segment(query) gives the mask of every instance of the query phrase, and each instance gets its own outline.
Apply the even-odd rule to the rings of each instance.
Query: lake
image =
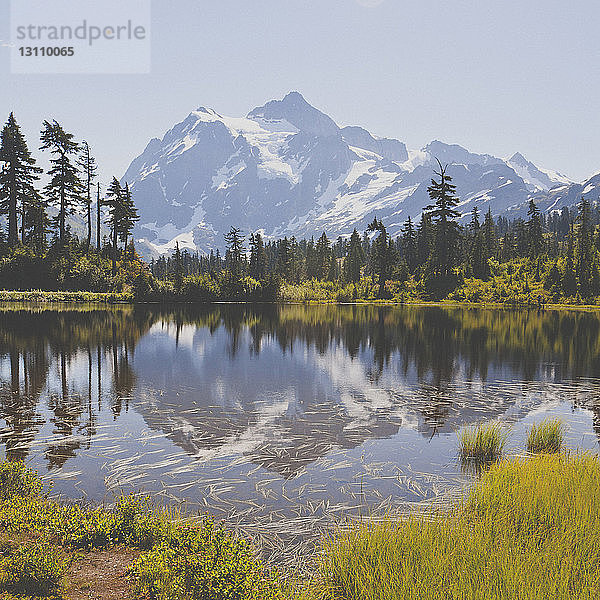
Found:
[[[547,416],[560,416],[568,424],[567,447],[597,451],[600,432],[600,313],[580,311],[488,310],[475,308],[269,305],[222,305],[192,307],[4,306],[0,312],[0,455],[24,460],[52,483],[52,494],[65,498],[108,503],[120,492],[141,491],[155,496],[158,503],[180,506],[185,513],[213,513],[257,540],[269,559],[281,562],[299,557],[331,523],[406,510],[412,503],[447,498],[474,478],[457,461],[457,435],[461,428],[483,421],[498,420],[510,428],[508,451],[512,454],[524,453],[526,429]]]

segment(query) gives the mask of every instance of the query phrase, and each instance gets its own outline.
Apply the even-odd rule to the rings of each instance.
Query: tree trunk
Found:
[[[113,225],[113,241],[112,264],[112,275],[115,276],[116,274],[116,264],[118,248],[117,243],[117,232],[116,225]]]
[[[100,182],[97,185],[97,222],[96,226],[97,230],[97,248],[99,254],[101,250],[101,241],[100,237],[101,231],[101,221],[100,198]]]
[[[17,245],[18,241],[17,209],[17,190],[15,170],[14,164],[11,161],[10,172],[9,208],[8,223],[8,240],[9,246],[13,247]]]
[[[64,243],[65,237],[65,215],[66,211],[65,194],[65,184],[64,163],[66,157],[62,156],[61,163],[61,176],[62,178],[60,192],[60,202],[59,225],[59,239],[61,247]]]
[[[89,251],[91,243],[92,233],[92,228],[91,205],[91,195],[90,190],[88,185],[87,211],[87,220],[88,230],[86,246],[87,251]]]

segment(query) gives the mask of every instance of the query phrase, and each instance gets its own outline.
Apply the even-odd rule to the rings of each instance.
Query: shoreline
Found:
[[[423,300],[406,302],[390,300],[357,300],[353,302],[340,302],[323,300],[291,301],[283,300],[275,302],[229,301],[199,302],[174,300],[165,302],[149,301],[136,301],[132,295],[127,293],[75,291],[0,291],[0,306],[11,304],[91,304],[144,306],[175,305],[187,306],[232,304],[249,305],[349,306],[391,306],[424,307],[507,310],[571,310],[600,311],[600,305],[588,304],[550,303],[540,304],[488,303],[458,302],[453,300],[429,301]]]

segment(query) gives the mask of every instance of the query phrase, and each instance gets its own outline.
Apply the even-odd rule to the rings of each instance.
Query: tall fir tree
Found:
[[[414,273],[418,262],[418,253],[417,236],[410,216],[409,215],[402,231],[402,238],[401,243],[404,256],[410,273]]]
[[[316,278],[320,280],[325,280],[328,276],[330,268],[331,256],[331,252],[330,243],[325,232],[323,232],[316,244],[315,248]]]
[[[27,222],[28,216],[33,218],[33,209],[38,210],[42,207],[40,195],[35,188],[35,182],[39,179],[38,174],[43,171],[35,165],[36,161],[32,156],[20,128],[11,112],[0,134],[0,162],[4,163],[0,175],[0,213],[7,216],[8,228],[7,243],[13,248],[18,242],[18,219],[19,211],[21,212],[22,234],[24,239],[30,226]]]
[[[541,214],[534,201],[530,198],[528,209],[527,234],[529,257],[536,258],[542,254],[544,241],[543,238],[543,230]]]
[[[108,208],[108,223],[110,227],[112,252],[111,251],[112,265],[112,269],[113,277],[116,273],[116,264],[118,256],[118,243],[121,226],[125,213],[124,195],[124,191],[116,177],[113,177],[112,181],[107,191],[105,203]]]
[[[483,230],[483,246],[486,260],[487,259],[495,256],[497,252],[497,235],[496,226],[491,212],[491,208],[488,208],[482,228]]]
[[[267,258],[263,240],[261,235],[259,232],[250,235],[250,255],[249,272],[252,277],[256,279],[261,279],[265,277],[267,269]]]
[[[432,203],[425,208],[430,216],[435,228],[434,233],[434,242],[430,258],[429,267],[433,276],[448,277],[459,260],[458,250],[459,232],[457,218],[461,215],[454,207],[458,206],[459,200],[455,195],[456,187],[452,182],[452,178],[447,174],[447,166],[442,166],[441,162],[436,159],[439,166],[439,171],[433,171],[439,178],[439,182],[432,178],[431,183],[427,190]]]
[[[378,278],[378,297],[383,299],[385,292],[385,282],[391,277],[393,265],[396,263],[397,258],[394,246],[382,221],[376,218],[370,223],[367,229],[368,232],[378,232],[378,235],[371,245],[371,258],[374,270]]]
[[[122,215],[119,224],[119,237],[123,244],[124,251],[127,249],[128,241],[129,237],[132,233],[134,226],[139,219],[139,215],[137,209],[133,200],[131,191],[127,182],[126,181],[124,189],[122,187],[122,198],[123,206]]]
[[[48,172],[50,180],[45,189],[47,197],[51,203],[58,207],[58,214],[53,220],[53,225],[58,228],[60,246],[65,245],[67,235],[66,216],[74,212],[76,206],[81,203],[82,186],[77,167],[71,157],[78,152],[79,146],[74,140],[73,134],[67,133],[55,119],[52,123],[44,120],[41,135],[41,151],[49,150],[52,156],[50,161],[51,167]]]
[[[434,228],[432,222],[430,213],[422,212],[421,219],[417,227],[417,239],[418,261],[419,265],[425,264],[429,258],[433,246]]]
[[[594,258],[595,252],[593,242],[592,208],[590,202],[583,197],[580,203],[579,202],[575,233],[576,243],[576,273],[580,288],[583,296],[588,296],[592,291]]]
[[[364,264],[365,259],[363,247],[360,236],[355,228],[354,229],[349,242],[348,252],[343,265],[343,272],[344,280],[349,283],[358,283],[361,278],[361,270]]]
[[[224,238],[227,246],[226,259],[227,267],[233,279],[238,280],[242,275],[245,256],[244,237],[241,233],[241,229],[231,226],[231,227],[228,233],[224,234]]]
[[[92,238],[92,193],[93,183],[97,175],[97,167],[95,158],[91,155],[90,146],[86,140],[81,143],[79,156],[77,160],[77,165],[81,171],[83,178],[83,199],[86,211],[87,229],[86,248],[89,250]]]

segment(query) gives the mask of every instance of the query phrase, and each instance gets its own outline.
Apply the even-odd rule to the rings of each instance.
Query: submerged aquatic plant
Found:
[[[547,419],[538,424],[534,424],[529,431],[527,439],[527,450],[531,453],[554,453],[558,452],[562,449],[566,427],[560,419]]]

